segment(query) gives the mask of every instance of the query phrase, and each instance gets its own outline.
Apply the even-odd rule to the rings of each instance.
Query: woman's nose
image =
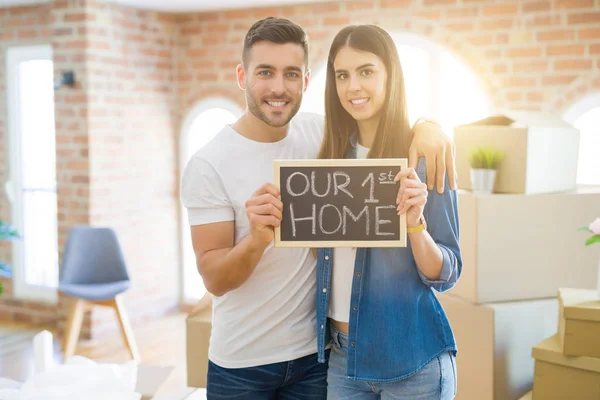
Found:
[[[350,80],[349,85],[348,87],[350,91],[359,91],[361,88],[360,83],[358,77],[352,77],[352,76],[348,79]]]

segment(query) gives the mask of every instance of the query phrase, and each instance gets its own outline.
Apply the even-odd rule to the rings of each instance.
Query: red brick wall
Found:
[[[59,247],[63,248],[68,230],[77,223],[112,227],[118,232],[134,287],[125,296],[131,318],[135,321],[171,310],[177,305],[177,281],[179,262],[176,131],[179,123],[177,88],[174,67],[177,30],[173,16],[90,1],[58,0],[52,5],[27,8],[32,15],[43,19],[47,24],[44,33],[31,39],[41,43],[53,43],[55,73],[73,69],[78,83],[75,88],[62,88],[56,92],[57,181],[59,218]],[[9,291],[0,301],[0,317],[38,321],[42,319],[63,325],[66,313],[64,298],[58,307],[14,300]],[[112,310],[98,308],[92,314],[92,329],[117,328]],[[33,16],[18,22],[12,15],[26,13],[20,9],[0,9],[0,26],[32,26]],[[0,134],[6,131],[6,112],[4,103],[0,103]],[[21,45],[26,43],[18,39],[5,45]],[[0,141],[0,150],[5,146],[6,139]],[[0,74],[0,80],[4,86],[4,77]],[[2,175],[6,161],[0,170]]]
[[[494,106],[545,110],[558,113],[584,93],[600,89],[600,0],[530,0],[494,2],[482,0],[358,0],[344,3],[336,2],[251,10],[237,10],[181,16],[181,49],[179,65],[182,108],[187,111],[201,98],[209,95],[228,96],[243,103],[242,93],[236,87],[233,69],[239,57],[243,35],[256,19],[270,15],[284,16],[301,24],[308,32],[311,42],[311,65],[314,71],[325,61],[329,45],[334,35],[345,25],[353,23],[375,23],[392,32],[409,32],[421,35],[454,51],[473,71],[480,80]]]
[[[176,27],[173,16],[137,10],[96,2],[86,10],[87,45],[86,49],[88,89],[88,132],[90,140],[90,220],[93,225],[112,226],[118,232],[129,267],[134,287],[125,297],[133,319],[160,314],[177,306],[177,280],[179,265],[178,243],[177,156],[178,97],[173,65],[175,59]],[[94,313],[94,319],[114,319],[113,313],[108,309],[108,314]]]

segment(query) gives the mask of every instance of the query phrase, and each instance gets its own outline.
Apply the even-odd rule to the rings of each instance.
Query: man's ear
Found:
[[[310,80],[311,71],[309,67],[304,77],[304,91],[305,93],[307,89],[309,84]]]
[[[237,78],[238,87],[242,90],[245,90],[245,72],[244,68],[242,64],[238,64],[236,68],[236,72]]]

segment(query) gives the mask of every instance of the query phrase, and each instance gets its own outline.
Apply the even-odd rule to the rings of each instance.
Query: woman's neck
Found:
[[[364,147],[371,148],[376,135],[377,129],[379,122],[379,118],[371,118],[366,120],[361,121],[357,121],[358,129],[358,143]]]

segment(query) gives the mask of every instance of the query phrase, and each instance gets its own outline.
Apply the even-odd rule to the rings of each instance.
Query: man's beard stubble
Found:
[[[256,100],[249,91],[246,91],[246,100],[248,107],[249,111],[256,117],[268,125],[272,127],[278,128],[287,125],[294,116],[298,113],[301,104],[302,96],[298,101],[294,102],[293,100],[288,97],[283,97],[279,98],[275,97],[271,97],[270,100],[282,100],[289,101],[291,108],[287,117],[284,122],[276,122],[269,118],[260,108],[260,104],[262,104],[262,100]]]

